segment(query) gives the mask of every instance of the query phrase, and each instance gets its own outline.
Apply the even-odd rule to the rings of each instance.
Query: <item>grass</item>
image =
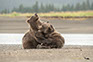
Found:
[[[79,16],[93,16],[93,11],[78,11],[76,12],[55,12],[43,13],[38,13],[40,17],[41,16],[60,16],[65,17],[70,16],[74,17]],[[19,16],[31,16],[35,13],[20,13],[12,12],[14,13],[4,14],[0,14],[0,16],[8,16],[12,17]]]

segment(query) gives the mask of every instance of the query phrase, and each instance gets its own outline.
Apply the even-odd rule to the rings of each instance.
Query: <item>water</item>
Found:
[[[62,34],[62,35],[65,39],[65,45],[93,45],[93,34]],[[0,34],[0,44],[22,44],[22,38],[24,34]]]

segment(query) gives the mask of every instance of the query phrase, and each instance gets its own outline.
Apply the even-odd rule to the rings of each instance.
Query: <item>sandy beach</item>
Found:
[[[0,45],[0,62],[93,62],[93,46],[66,46],[66,45],[61,49],[25,49],[27,50],[22,49],[22,45]]]
[[[0,44],[0,62],[93,62],[93,47],[91,44],[90,46],[88,45],[84,46],[86,45],[66,45],[61,49],[25,49],[27,50],[22,49],[22,44]],[[54,19],[48,20],[50,19],[41,18],[41,20],[45,21],[49,21],[56,29],[57,31],[63,34],[85,34],[85,35],[88,34],[93,34],[93,18],[82,20],[66,20],[58,19]],[[28,30],[29,29],[28,26],[25,21],[26,21],[27,18],[25,17],[0,17],[0,32],[1,34],[5,34],[6,35],[6,33],[11,34],[11,33],[14,34],[18,34],[22,33],[22,34]],[[7,40],[7,35],[6,38],[2,37],[4,35],[1,35],[2,41]],[[11,38],[15,39],[12,41],[18,41],[19,39],[18,37],[18,40],[15,40],[17,38],[13,38],[12,34],[11,36],[10,34]],[[90,37],[86,39],[92,41],[92,36],[90,36]],[[86,35],[84,39],[81,35],[81,38],[83,39],[83,43],[86,37]],[[67,38],[68,42],[69,40],[70,35]],[[75,38],[74,36],[75,39],[74,40],[79,38]],[[70,38],[70,40],[71,39],[73,38]],[[12,39],[8,39],[9,40],[10,40]],[[2,42],[1,40],[0,42]]]

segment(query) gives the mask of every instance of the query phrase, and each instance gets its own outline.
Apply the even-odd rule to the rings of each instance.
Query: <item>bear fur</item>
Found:
[[[63,47],[63,46],[65,42],[64,38],[58,33],[50,23],[44,23],[43,22],[42,27],[39,32],[41,31],[41,33],[43,33],[46,39],[41,42],[43,43],[42,46],[46,46],[46,48],[59,48]],[[38,35],[38,37],[39,37],[39,36]]]
[[[31,18],[27,20],[28,25],[29,23],[30,29],[31,27],[34,31],[38,31],[42,26],[42,23],[44,22],[42,22],[37,14],[35,14],[35,15],[31,17]]]
[[[35,36],[35,34],[41,26],[42,24],[42,23],[39,19],[38,15],[36,13],[35,15],[31,17],[31,18],[27,20],[28,25],[29,23],[30,28],[25,34],[22,39],[23,47],[25,49],[30,49],[37,48],[38,43],[39,45],[38,40]]]
[[[56,31],[53,26],[49,23],[44,22],[40,21],[40,20],[37,14],[35,14],[35,15],[28,19],[27,22],[29,24],[30,28],[27,32],[27,34],[26,32],[22,39],[23,47],[25,49],[33,49],[34,48],[35,50],[40,43],[41,48],[44,48],[42,47],[50,49],[48,48],[61,48],[64,44],[65,42],[63,37],[57,32]]]
[[[37,40],[38,39],[34,36],[35,35],[31,33],[35,33],[30,31],[32,30],[30,30],[26,33],[25,34],[22,39],[23,47],[25,49],[32,49],[37,48],[38,43]]]

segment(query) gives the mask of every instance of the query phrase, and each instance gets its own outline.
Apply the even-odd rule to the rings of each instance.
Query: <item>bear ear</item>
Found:
[[[35,16],[38,17],[37,13],[35,13]]]
[[[36,14],[38,13],[35,13],[36,20],[35,20],[36,22],[39,18],[40,17]]]
[[[54,32],[54,29],[52,25],[50,25],[50,28],[51,32]]]

